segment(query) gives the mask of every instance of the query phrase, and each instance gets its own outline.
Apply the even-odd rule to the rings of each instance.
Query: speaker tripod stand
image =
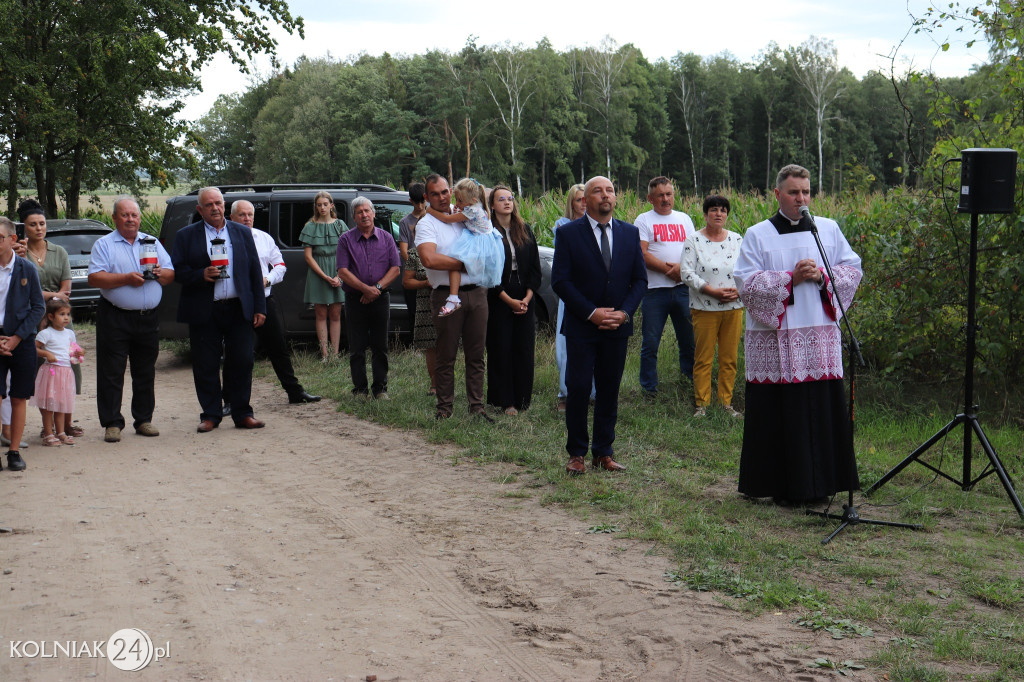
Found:
[[[969,491],[980,481],[993,473],[997,475],[1018,514],[1024,519],[1024,510],[1002,463],[987,437],[976,415],[977,406],[973,404],[974,365],[976,352],[976,280],[978,213],[972,211],[971,216],[967,312],[967,340],[964,391],[964,410],[868,489],[865,494],[870,495],[915,461],[948,480],[960,486],[962,490]],[[957,479],[929,463],[920,459],[923,454],[960,424],[964,427],[963,446],[962,478]],[[989,461],[988,466],[976,477],[972,479],[972,434],[976,436]]]

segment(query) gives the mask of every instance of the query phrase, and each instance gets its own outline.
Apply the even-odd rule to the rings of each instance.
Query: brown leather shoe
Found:
[[[571,456],[566,466],[566,473],[572,475],[581,475],[585,473],[585,462],[583,456]]]
[[[246,416],[235,423],[235,428],[254,429],[262,428],[266,425],[264,422],[256,419],[252,416]]]
[[[609,471],[623,471],[627,468],[624,465],[620,464],[613,459],[612,456],[608,455],[593,459],[593,466],[596,468],[600,468]]]
[[[218,427],[218,424],[210,420],[202,420],[197,427],[197,433],[207,433]]]

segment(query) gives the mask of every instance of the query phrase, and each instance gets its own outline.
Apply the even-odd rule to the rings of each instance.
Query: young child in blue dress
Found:
[[[77,343],[75,333],[67,327],[71,321],[71,306],[66,300],[56,297],[46,302],[46,328],[38,332],[35,339],[38,357],[46,360],[38,369],[35,385],[35,393],[30,403],[42,411],[43,429],[46,435],[43,439],[43,446],[74,445],[74,438],[66,433],[69,426],[66,417],[74,412],[75,394],[75,381],[71,366],[72,362],[80,362],[83,352]]]
[[[444,214],[427,207],[427,211],[435,218],[447,224],[462,223],[465,228],[456,241],[443,254],[460,261],[464,264],[467,276],[472,276],[479,286],[490,288],[500,284],[504,261],[504,251],[501,234],[494,230],[488,215],[486,194],[483,186],[471,178],[464,178],[454,185],[452,195],[456,203],[456,213]],[[444,318],[462,307],[458,289],[461,284],[461,272],[451,271],[449,276],[450,295],[437,315]]]

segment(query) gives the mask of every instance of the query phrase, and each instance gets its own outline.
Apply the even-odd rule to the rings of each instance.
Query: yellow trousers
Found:
[[[695,342],[695,355],[693,371],[693,379],[696,407],[707,407],[711,401],[711,386],[712,366],[717,344],[719,360],[718,385],[718,395],[721,405],[731,405],[737,368],[738,348],[744,326],[744,310],[706,311],[691,308],[691,316]]]

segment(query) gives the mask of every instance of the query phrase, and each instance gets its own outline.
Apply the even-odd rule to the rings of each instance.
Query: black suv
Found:
[[[78,317],[94,313],[100,297],[99,289],[88,286],[88,266],[93,245],[98,239],[111,232],[111,228],[102,222],[90,219],[47,219],[46,240],[64,248],[68,254],[71,273],[72,287],[70,298],[73,316]],[[16,223],[19,229],[19,235],[23,234],[22,223]]]
[[[303,301],[307,269],[303,246],[299,240],[300,233],[313,214],[313,198],[320,191],[326,190],[332,195],[338,216],[349,226],[353,225],[350,203],[360,195],[372,200],[376,213],[376,225],[398,240],[400,220],[413,210],[407,193],[375,184],[318,184],[314,185],[270,184],[266,185],[220,186],[228,214],[234,201],[247,200],[255,206],[255,227],[270,234],[277,242],[288,269],[284,281],[272,289],[282,314],[282,323],[288,337],[315,337],[315,319],[312,307]],[[168,199],[160,236],[161,243],[170,253],[177,230],[201,219],[197,211],[198,191]],[[188,338],[187,326],[175,321],[180,290],[177,285],[165,288],[159,313],[161,335],[166,338]],[[391,295],[391,332],[410,339],[413,322],[407,311],[400,275],[389,288]],[[556,300],[550,288],[550,268],[553,250],[541,247],[543,283],[538,299],[538,321],[552,326],[555,320],[547,313],[556,311]]]

